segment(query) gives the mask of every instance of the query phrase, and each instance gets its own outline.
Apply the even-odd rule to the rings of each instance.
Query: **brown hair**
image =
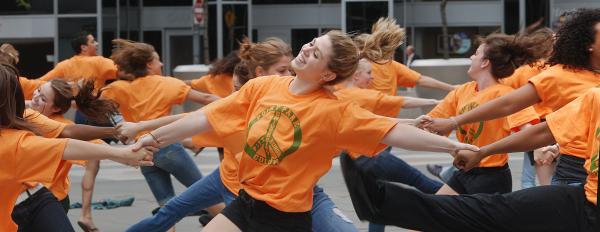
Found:
[[[372,31],[370,36],[366,37],[362,50],[362,55],[371,61],[377,63],[382,61],[387,62],[391,60],[396,49],[404,42],[405,34],[405,30],[399,26],[393,18],[388,17],[386,18],[380,18],[372,27]]]
[[[516,69],[522,65],[527,64],[531,64],[544,57],[544,50],[538,48],[544,41],[545,37],[541,36],[508,35],[505,34],[496,33],[479,40],[485,45],[484,58],[489,60],[491,64],[491,74],[497,79],[505,78],[513,74]]]
[[[236,65],[233,72],[233,75],[235,75],[239,82],[240,86],[242,86],[251,79],[255,78],[253,76],[252,78],[248,69],[247,63],[246,61],[242,61]]]
[[[367,40],[370,36],[371,35],[367,33],[363,33],[358,35],[357,35],[352,38],[356,46],[358,47],[359,51],[362,51]]]
[[[18,62],[19,53],[11,44],[5,43],[1,45],[0,46],[0,62],[7,64],[13,65],[13,66],[17,64]]]
[[[147,64],[152,61],[155,50],[152,45],[144,43],[121,39],[114,39],[112,42],[115,47],[112,52],[111,58],[117,66],[119,70],[119,79],[131,80],[148,75]]]
[[[261,42],[254,43],[250,42],[248,38],[244,38],[244,39],[240,45],[239,55],[242,61],[246,61],[247,66],[250,74],[252,78],[256,77],[255,71],[257,67],[262,67],[263,69],[267,69],[271,66],[277,63],[282,57],[287,56],[292,57],[291,47],[282,40],[274,37],[271,37]]]
[[[75,100],[78,109],[88,117],[91,121],[99,123],[106,123],[110,122],[110,117],[118,112],[117,105],[112,101],[99,98],[101,93],[94,93],[94,81],[84,81],[76,88],[64,80],[56,79],[50,81],[51,87],[55,94],[53,104],[56,107],[60,109],[59,114],[64,114],[70,109],[72,100]],[[78,88],[78,93],[74,95],[74,93]]]
[[[0,63],[0,128],[20,129],[31,130],[34,128],[23,119],[25,108],[25,101],[22,89],[18,79],[18,70],[13,66],[9,64]]]
[[[341,82],[350,77],[354,74],[358,66],[358,62],[360,58],[360,55],[357,47],[349,35],[337,30],[333,30],[326,33],[330,40],[332,45],[332,53],[329,58],[328,67],[329,70],[336,74],[336,78],[333,80],[326,83],[329,85],[334,85]]]
[[[235,51],[230,52],[227,56],[214,62],[213,63],[208,73],[208,74],[213,76],[223,74],[227,74],[232,75],[234,71],[235,66],[241,61],[239,57],[239,51],[237,50],[233,50]]]

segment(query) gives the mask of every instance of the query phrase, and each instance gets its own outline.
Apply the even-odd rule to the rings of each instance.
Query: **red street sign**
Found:
[[[199,25],[203,25],[204,23],[204,15],[203,0],[194,0],[193,10],[194,16],[194,24]]]

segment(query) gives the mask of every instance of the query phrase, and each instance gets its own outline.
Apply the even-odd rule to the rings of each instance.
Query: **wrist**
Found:
[[[452,122],[454,125],[454,127],[458,128],[460,125],[457,119],[455,119],[457,118],[453,116],[453,117],[448,118],[452,121]]]

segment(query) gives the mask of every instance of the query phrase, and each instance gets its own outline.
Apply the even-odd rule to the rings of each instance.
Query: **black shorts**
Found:
[[[253,198],[243,190],[240,190],[239,196],[224,209],[221,213],[230,220],[241,230],[245,232],[310,232],[312,229],[311,212],[292,212],[294,213],[280,211],[270,206],[263,201],[257,200]]]
[[[512,178],[510,170],[506,163],[503,167],[484,167],[474,168],[467,172],[460,170],[455,173],[447,183],[453,190],[460,194],[489,193],[507,193],[512,191]]]

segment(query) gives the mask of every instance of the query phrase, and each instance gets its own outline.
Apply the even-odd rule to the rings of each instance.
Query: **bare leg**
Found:
[[[444,184],[438,191],[435,195],[459,195],[458,193],[449,186],[446,184]]]
[[[541,186],[546,185],[550,185],[551,183],[552,177],[554,173],[556,165],[556,162],[548,165],[541,165],[535,164],[536,174],[538,177],[539,183]]]
[[[98,231],[92,229],[96,228],[92,218],[91,207],[92,198],[95,182],[96,177],[98,173],[100,161],[98,160],[89,160],[85,168],[85,172],[81,183],[82,193],[82,214],[77,222],[86,225],[94,231]]]
[[[202,231],[207,232],[241,232],[241,230],[232,222],[226,217],[222,214],[218,214]]]
[[[225,204],[223,203],[219,203],[207,208],[206,207],[206,211],[213,217],[217,215],[225,208]]]

